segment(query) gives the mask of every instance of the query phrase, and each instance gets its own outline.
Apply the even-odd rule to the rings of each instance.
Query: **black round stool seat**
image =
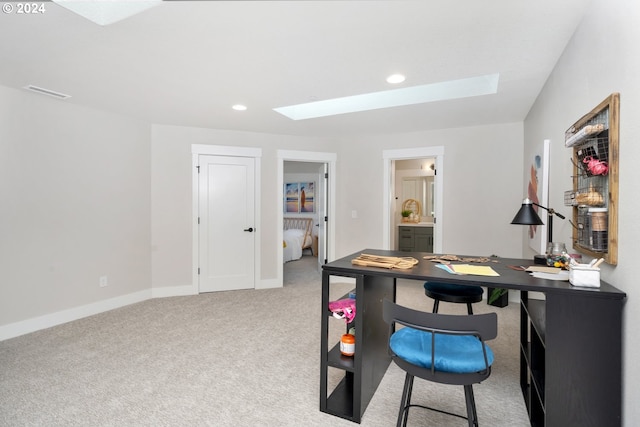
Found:
[[[436,282],[424,282],[425,295],[434,299],[434,303],[433,312],[437,314],[438,310],[439,302],[442,301],[453,303],[462,303],[467,304],[468,310],[468,314],[473,314],[471,304],[482,300],[484,290],[481,286],[464,285]]]

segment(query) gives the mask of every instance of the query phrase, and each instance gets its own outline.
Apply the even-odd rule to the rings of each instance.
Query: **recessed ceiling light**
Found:
[[[387,77],[386,81],[391,84],[396,84],[404,82],[406,78],[405,77],[404,75],[400,74],[394,74]]]
[[[245,105],[239,104],[235,104],[237,105],[233,105],[232,108],[237,111],[243,111],[247,110],[247,107]]]
[[[296,105],[274,108],[275,111],[294,120],[306,119],[401,106],[456,99],[497,93],[499,73],[410,87],[332,99]]]

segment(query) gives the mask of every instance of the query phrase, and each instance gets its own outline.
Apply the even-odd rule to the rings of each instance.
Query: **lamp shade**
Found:
[[[523,202],[521,207],[512,221],[511,224],[534,225],[543,225],[543,222],[535,211],[532,203],[530,199],[525,199]]]

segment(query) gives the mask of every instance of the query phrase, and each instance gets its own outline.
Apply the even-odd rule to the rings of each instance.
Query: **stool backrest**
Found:
[[[396,323],[411,327],[415,329],[447,333],[470,335],[477,335],[483,342],[497,338],[497,313],[492,313],[469,315],[453,315],[434,313],[430,313],[416,310],[401,306],[387,299],[383,300],[383,319],[392,327]]]

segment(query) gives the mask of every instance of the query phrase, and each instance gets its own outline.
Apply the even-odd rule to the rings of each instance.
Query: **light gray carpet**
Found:
[[[352,426],[356,424],[319,412],[320,274],[315,265],[317,258],[305,255],[302,260],[285,264],[285,286],[281,289],[224,292],[151,300],[23,336],[0,342],[0,426]],[[497,357],[491,378],[474,388],[480,424],[487,427],[529,425],[518,383],[518,306],[512,302],[507,308],[499,309],[499,338],[491,343]],[[392,364],[364,415],[361,425],[367,427],[395,425],[404,376],[402,371]],[[433,384],[417,379],[414,389],[414,400],[464,414],[464,397],[462,387]],[[465,426],[467,421],[415,408],[409,418],[410,426]],[[431,302],[425,297],[420,283],[404,282],[399,284],[398,301],[403,304],[430,311]],[[332,335],[339,335],[344,327],[340,320],[332,320]],[[335,284],[335,295],[341,295],[351,286]],[[442,312],[459,312],[453,304],[442,304]],[[475,304],[476,313],[492,309],[483,303]],[[341,373],[332,371],[332,380],[337,381]]]

